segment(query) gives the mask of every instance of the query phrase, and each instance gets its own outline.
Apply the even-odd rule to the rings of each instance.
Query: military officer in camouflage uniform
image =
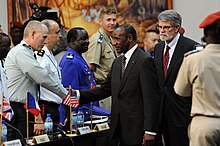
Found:
[[[111,43],[110,37],[112,32],[114,31],[116,24],[116,11],[114,8],[108,7],[110,8],[103,8],[100,14],[100,21],[99,23],[101,27],[100,28],[95,34],[91,36],[90,41],[89,48],[87,52],[85,54],[86,61],[87,61],[94,74],[95,80],[98,86],[105,78],[106,78],[111,66],[113,61],[116,57],[114,49]],[[100,102],[100,107],[101,107],[107,110],[111,110],[111,100],[112,99],[108,98],[101,101]]]

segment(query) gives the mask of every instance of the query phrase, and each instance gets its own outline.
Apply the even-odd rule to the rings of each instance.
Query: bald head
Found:
[[[60,28],[59,27],[59,25],[56,21],[48,19],[44,19],[46,20],[41,21],[41,23],[45,24],[47,27],[49,31],[49,34],[52,30],[53,32],[54,27]]]
[[[154,49],[155,45],[159,42],[159,32],[158,32],[155,30],[150,30],[148,31],[147,31],[145,35],[144,39],[143,43],[144,41],[144,47],[146,50],[147,51],[151,53],[155,50]]]
[[[27,25],[24,30],[24,34],[23,41],[24,41],[30,45],[35,51],[40,51],[44,45],[45,43],[46,45],[46,39],[48,34],[48,30],[45,24],[42,23],[38,21],[32,20],[34,21],[30,21]]]
[[[55,46],[59,43],[61,36],[62,36],[60,32],[60,28],[58,23],[56,21],[48,19],[46,19],[40,22],[42,23],[47,26],[47,27],[49,31],[47,41],[46,47],[51,51],[53,50]]]
[[[38,32],[41,31],[48,31],[46,26],[40,22],[38,21],[32,20],[34,21],[30,21],[27,25],[24,30],[24,38],[26,38],[30,35],[32,31]]]

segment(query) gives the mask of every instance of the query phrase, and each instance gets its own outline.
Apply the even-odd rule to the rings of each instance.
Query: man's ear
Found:
[[[175,26],[176,28],[176,32],[175,30],[176,33],[179,32],[181,27],[179,26],[181,25],[177,25]]]
[[[130,33],[128,36],[128,41],[131,42],[133,41],[133,37]]]
[[[34,39],[36,32],[37,31],[32,31],[31,34],[32,39]]]

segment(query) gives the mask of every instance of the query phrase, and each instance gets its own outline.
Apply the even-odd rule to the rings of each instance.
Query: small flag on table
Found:
[[[28,108],[28,110],[29,112],[36,116],[38,116],[40,112],[41,111],[39,106],[32,94],[29,92],[27,92],[27,97],[28,103],[27,101],[28,105],[28,106],[25,104],[24,107],[26,109],[27,106]]]
[[[3,97],[3,112],[2,116],[6,119],[8,119],[10,122],[12,118],[14,114],[14,113],[9,103],[9,101],[5,100],[5,97]]]
[[[63,104],[68,105],[66,106],[71,106],[75,108],[79,107],[79,103],[76,97],[72,96],[71,97],[68,93],[65,98],[63,100]]]

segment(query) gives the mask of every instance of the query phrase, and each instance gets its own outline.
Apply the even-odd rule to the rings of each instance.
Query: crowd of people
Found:
[[[205,29],[202,39],[206,44],[205,49],[196,49],[197,42],[183,35],[182,18],[178,12],[171,10],[162,11],[158,16],[158,23],[157,28],[147,31],[144,38],[144,49],[138,46],[136,29],[130,24],[117,25],[117,13],[114,8],[106,7],[101,10],[99,18],[100,29],[90,37],[85,28],[77,27],[71,28],[66,34],[67,47],[59,64],[56,60],[52,50],[59,44],[62,36],[59,23],[54,20],[46,19],[42,21],[32,20],[24,28],[15,22],[10,31],[14,48],[10,50],[11,42],[9,36],[3,33],[0,25],[0,37],[1,81],[0,88],[15,113],[10,123],[20,131],[22,135],[26,135],[26,111],[23,107],[26,101],[26,91],[30,92],[38,102],[41,108],[41,113],[37,116],[29,114],[29,120],[35,123],[29,125],[30,136],[44,134],[43,122],[49,112],[54,122],[58,124],[62,122],[69,130],[69,106],[61,104],[69,94],[68,90],[72,90],[74,98],[78,100],[81,107],[90,107],[91,103],[103,112],[111,112],[109,145],[118,146],[212,146],[220,145],[219,137],[220,133],[219,123],[220,115],[220,80],[218,76],[219,72],[220,34],[220,12],[213,13],[206,17],[198,27]],[[22,138],[17,132],[12,131],[8,136],[9,140]],[[60,104],[65,110],[65,118],[61,121],[62,114],[59,110]],[[89,110],[84,110],[88,120],[90,115]]]

